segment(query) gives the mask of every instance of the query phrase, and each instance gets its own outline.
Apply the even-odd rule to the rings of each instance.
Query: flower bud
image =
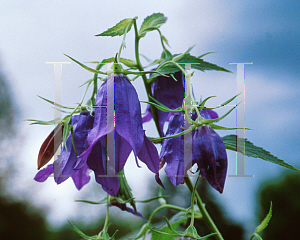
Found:
[[[60,145],[62,141],[63,130],[63,126],[62,124],[58,124],[55,128],[48,136],[43,143],[40,149],[38,156],[38,163],[37,161],[38,166],[38,170],[47,164],[51,159],[54,155]]]

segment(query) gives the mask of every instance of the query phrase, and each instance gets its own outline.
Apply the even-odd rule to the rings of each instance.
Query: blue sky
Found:
[[[1,68],[8,78],[22,113],[22,119],[31,118],[49,120],[53,118],[53,110],[50,105],[39,99],[37,94],[50,99],[54,99],[54,68],[44,63],[54,61],[70,61],[62,54],[65,53],[83,62],[99,60],[114,56],[121,42],[121,38],[102,38],[94,36],[123,19],[138,16],[138,25],[147,16],[155,12],[163,12],[169,21],[160,29],[169,41],[172,53],[182,53],[195,44],[191,54],[198,55],[212,51],[216,52],[205,57],[205,60],[212,62],[231,70],[234,74],[218,72],[196,73],[192,80],[196,97],[218,96],[209,103],[217,105],[234,95],[236,90],[236,67],[228,62],[254,62],[245,67],[245,87],[246,95],[245,126],[254,129],[246,132],[246,137],[255,144],[264,148],[287,162],[299,167],[299,138],[300,131],[298,125],[300,114],[298,106],[300,85],[299,81],[300,69],[299,51],[300,3],[293,1],[170,1],[140,1],[136,0],[124,1],[48,1],[2,1],[0,12],[0,52]],[[22,145],[19,161],[19,171],[10,191],[24,193],[19,197],[30,198],[34,204],[49,206],[49,219],[54,226],[77,214],[79,208],[72,202],[94,188],[88,186],[79,194],[70,180],[58,187],[50,180],[42,184],[35,183],[32,179],[36,172],[36,160],[39,147],[52,128],[47,126],[29,126],[28,122],[19,122]],[[254,174],[255,178],[239,179],[228,178],[222,195],[216,194],[221,202],[230,208],[229,215],[245,224],[249,221],[255,222],[254,202],[257,189],[265,178],[277,177],[284,169],[279,166],[261,160],[246,158],[246,174]],[[93,76],[75,63],[63,67],[62,79],[63,83],[62,101],[66,105],[72,105],[82,97],[83,89],[77,87]],[[161,47],[156,33],[149,33],[140,46],[140,52],[153,59],[161,55]],[[123,53],[124,57],[133,58],[133,33],[128,33],[127,46]],[[142,100],[146,97],[141,81],[137,80],[134,84]],[[235,126],[235,114],[233,113],[221,123],[226,126]],[[132,179],[133,190],[141,199],[146,191],[135,184]],[[235,154],[229,153],[229,174],[233,174]],[[152,177],[136,167],[137,177],[147,179]],[[153,122],[145,125],[147,135],[153,135]],[[127,168],[135,168],[134,163],[130,163]],[[220,132],[220,136],[228,133]]]

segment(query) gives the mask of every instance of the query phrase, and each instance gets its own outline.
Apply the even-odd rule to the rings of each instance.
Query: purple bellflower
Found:
[[[86,163],[80,167],[76,169],[75,167],[77,163],[78,159],[76,155],[75,151],[73,147],[71,134],[70,133],[66,140],[67,152],[64,145],[62,152],[54,162],[53,164],[50,164],[45,168],[39,171],[36,175],[34,179],[39,182],[44,182],[48,177],[50,175],[54,173],[54,179],[57,184],[59,184],[65,181],[71,176],[74,182],[77,189],[79,190],[86,184],[90,181],[90,177],[88,174],[90,170]],[[88,112],[83,112],[79,115],[72,116],[72,120],[74,141],[77,153],[77,154],[81,154],[85,149],[85,140],[87,136],[89,130],[92,128],[94,119]]]
[[[186,143],[192,145],[192,153],[191,162],[184,162],[184,135],[179,136],[174,138],[166,139],[163,142],[160,157],[162,163],[166,162],[167,164],[165,171],[171,182],[175,186],[183,182],[185,173],[193,164],[197,164],[199,170],[202,177],[205,177],[210,185],[215,189],[221,193],[223,192],[227,170],[227,156],[224,144],[221,137],[208,125],[203,125],[196,128],[192,133],[192,143]],[[184,124],[184,114],[171,116],[166,136],[170,136],[182,132]],[[211,110],[202,110],[200,113],[202,117],[210,119],[217,118],[218,114]],[[195,114],[193,114],[193,120],[196,118]]]
[[[159,157],[156,148],[152,142],[146,137],[145,132],[142,127],[142,119],[139,99],[135,89],[126,76],[119,74],[111,74],[103,83],[98,90],[95,103],[96,107],[94,115],[95,119],[92,130],[89,132],[85,142],[86,150],[80,156],[76,168],[80,168],[86,163],[94,171],[96,181],[101,184],[104,190],[112,196],[116,196],[119,188],[119,180],[116,174],[122,170],[132,150],[138,166],[137,157],[146,164],[150,171],[154,173],[157,182],[162,185],[158,175],[159,167]],[[114,165],[108,164],[109,151],[106,152],[107,147],[114,149]],[[109,102],[113,101],[112,107],[115,112],[112,118],[108,112],[111,111]],[[113,134],[113,141],[108,137]],[[113,90],[113,96],[110,95]],[[110,171],[113,175],[108,174]]]
[[[155,99],[170,109],[174,109],[182,106],[182,104],[184,97],[184,87],[185,79],[184,75],[181,71],[174,73],[175,81],[172,77],[158,76],[156,81],[151,84],[151,90],[153,98]],[[163,136],[163,129],[165,121],[169,121],[170,117],[178,113],[170,113],[166,112],[156,109],[158,117],[158,121],[160,130]],[[145,114],[143,118],[143,123],[150,121],[152,117],[150,106],[148,104]]]

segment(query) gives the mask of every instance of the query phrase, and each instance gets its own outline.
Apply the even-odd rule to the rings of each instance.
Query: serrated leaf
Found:
[[[202,71],[211,70],[228,72],[232,72],[228,70],[211,63],[207,62],[202,59],[198,59],[197,57],[193,56],[188,53],[187,53],[183,55],[179,54],[172,55],[172,57],[171,58],[167,58],[163,61],[159,65],[156,70],[166,75],[180,71],[180,69],[170,62],[171,63],[165,63],[168,61],[177,57],[181,58],[176,62],[183,68],[185,68],[185,64],[189,63],[190,64],[192,69],[196,69]],[[150,83],[151,83],[156,80],[154,79],[159,76],[159,73],[153,73],[148,81]]]
[[[97,236],[88,236],[85,234],[79,229],[70,221],[68,219],[68,221],[72,226],[74,231],[79,234],[82,238],[89,240],[96,240],[97,238]]]
[[[118,36],[122,36],[125,32],[127,27],[127,32],[129,32],[133,23],[133,19],[131,18],[127,18],[129,19],[125,19],[116,24],[114,27],[110,28],[109,29],[105,31],[100,34],[94,36],[112,36],[110,37]]]
[[[269,211],[267,215],[258,227],[256,228],[255,233],[259,233],[261,232],[267,227],[270,220],[272,216],[272,202],[271,202]]]
[[[273,155],[268,151],[260,147],[256,146],[252,143],[246,139],[244,140],[245,144],[245,152],[243,148],[237,148],[237,135],[228,135],[223,137],[222,137],[225,147],[225,148],[233,151],[237,151],[249,157],[260,158],[267,161],[280,165],[287,168],[295,170],[300,171],[300,169],[296,168],[280,159]]]
[[[167,21],[167,17],[163,17],[165,16],[161,13],[155,13],[145,18],[140,29],[138,34],[140,38],[145,36],[147,32],[152,31],[157,29],[163,24]]]

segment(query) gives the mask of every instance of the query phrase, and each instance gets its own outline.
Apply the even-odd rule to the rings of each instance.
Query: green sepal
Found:
[[[106,204],[107,203],[107,199],[105,196],[105,198],[98,202],[86,200],[75,200],[75,202],[79,202],[91,204],[96,204],[94,205],[101,204]]]
[[[129,59],[121,58],[120,57],[119,62],[120,62],[124,64],[126,66],[132,69],[137,69],[137,63],[134,61]],[[105,64],[110,62],[114,62],[114,59],[116,58],[107,58],[109,59],[104,59],[102,62],[105,66]],[[97,64],[101,63],[101,62],[94,61],[89,63],[99,63]]]
[[[171,109],[166,107],[162,107],[161,105],[156,104],[152,102],[143,101],[139,101],[141,102],[153,105],[153,106],[162,111],[167,112],[182,112],[182,108]]]
[[[72,124],[72,117],[69,115],[65,116],[62,122],[64,126],[63,133],[63,141],[66,151],[67,155],[69,154],[68,151],[67,147],[66,140],[72,127],[73,127]]]
[[[166,198],[170,196],[168,195],[160,195],[162,196],[158,196],[143,200],[136,200],[136,202],[141,203],[147,203],[158,199],[158,200],[162,198]]]
[[[68,107],[64,106],[56,103],[52,101],[42,97],[38,95],[38,97],[42,99],[55,106],[59,108],[71,109],[75,109],[76,108]]]
[[[138,239],[145,235],[147,233],[149,226],[148,225],[150,224],[146,223],[141,227],[141,229],[140,230],[134,239]]]
[[[222,120],[224,118],[232,112],[237,106],[237,105],[235,106],[228,111],[227,113],[222,116],[218,118],[212,119],[207,119],[203,118],[201,121],[201,124],[208,124],[218,121]]]
[[[234,130],[239,129],[252,130],[249,128],[239,128],[235,127],[233,128],[229,128],[221,126],[211,123],[209,125],[215,130]]]
[[[106,73],[98,70],[93,69],[83,64],[71,57],[65,54],[64,55],[66,56],[76,63],[78,64],[85,69],[93,73],[102,74],[106,75]]]
[[[218,108],[222,107],[226,105],[232,101],[239,95],[242,93],[240,93],[236,95],[226,101],[217,107],[213,108],[210,108],[204,107],[204,105],[206,102],[208,100],[213,97],[217,97],[216,96],[212,96],[208,97],[199,104],[198,107],[199,108],[202,110],[202,109],[209,110]]]
[[[31,125],[37,124],[42,125],[55,125],[57,123],[61,122],[60,118],[58,118],[55,120],[46,121],[31,119],[26,119],[23,121],[29,121],[33,122],[29,124]]]
[[[189,237],[195,239],[201,240],[205,240],[210,237],[215,235],[219,233],[214,233],[207,235],[203,237],[199,236],[195,227],[193,226],[189,226],[181,236],[184,237]]]
[[[119,230],[116,230],[112,237],[110,237],[108,233],[104,230],[102,230],[98,235],[96,239],[99,240],[110,240],[114,239],[114,237]]]
[[[243,140],[245,144],[245,151],[244,148],[237,148],[237,135],[229,135],[222,137],[222,139],[226,149],[231,150],[236,152],[237,151],[249,157],[260,158],[267,161],[277,164],[290,169],[300,171],[300,169],[296,168],[280,159],[273,155],[271,153],[260,147],[256,146],[252,143],[246,139]]]
[[[167,17],[166,17],[161,13],[155,13],[145,18],[141,26],[138,34],[139,38],[143,37],[145,36],[147,32],[151,31],[156,30],[163,24],[167,21]]]
[[[125,32],[127,28],[127,32],[129,32],[133,23],[134,20],[138,18],[136,16],[135,18],[131,18],[125,19],[121,21],[111,28],[99,34],[95,35],[96,36],[112,36],[110,37],[118,36],[122,36]]]
[[[70,221],[68,219],[68,221],[72,226],[74,231],[78,234],[83,238],[89,240],[95,240],[99,239],[97,237],[97,235],[93,236],[88,236],[85,234],[79,229]]]
[[[137,213],[137,210],[134,198],[133,197],[131,189],[127,182],[124,172],[124,169],[123,169],[117,174],[120,176],[119,179],[119,189],[117,195],[118,198],[120,198],[126,202],[126,201],[130,203],[131,207],[132,206],[136,213]]]
[[[182,223],[184,226],[191,217],[191,213],[186,210],[186,212],[182,211],[177,213],[170,218],[170,220],[169,220],[165,217],[166,222],[163,226],[158,229],[150,229],[154,232],[151,233],[153,239],[162,240],[174,240],[174,236],[182,236],[183,232],[178,232],[176,231],[177,229]],[[201,218],[202,216],[198,208],[195,208],[194,217],[197,218]],[[164,234],[165,235],[160,235],[160,234]]]
[[[271,202],[269,211],[267,215],[258,227],[256,228],[255,233],[259,233],[261,232],[267,227],[270,220],[272,216],[272,202]]]

